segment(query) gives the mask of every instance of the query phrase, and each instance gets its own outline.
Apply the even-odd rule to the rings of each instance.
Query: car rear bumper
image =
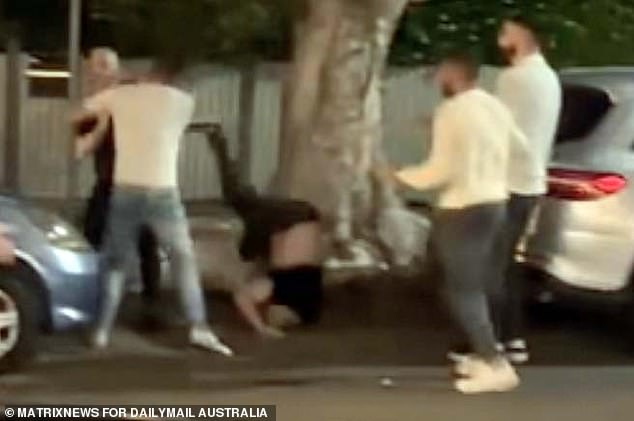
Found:
[[[567,285],[584,290],[593,290],[599,292],[618,292],[629,284],[632,265],[634,264],[634,219],[630,214],[630,199],[624,194],[595,201],[564,201],[547,197],[542,203],[534,229],[525,245],[523,252],[525,259]]]
[[[547,266],[543,261],[526,259],[522,264],[528,272],[526,278],[528,280],[529,296],[538,301],[544,301],[542,297],[548,297],[548,301],[552,300],[569,302],[573,304],[608,307],[609,306],[619,306],[625,304],[631,303],[634,298],[633,292],[631,288],[627,287],[617,290],[613,290],[609,291],[585,288],[566,282],[549,271]]]

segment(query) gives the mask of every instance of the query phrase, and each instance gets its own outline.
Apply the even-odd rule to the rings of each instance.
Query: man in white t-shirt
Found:
[[[510,170],[510,196],[505,234],[501,245],[505,263],[504,270],[506,278],[502,296],[492,297],[492,307],[499,337],[510,360],[517,365],[529,361],[529,352],[523,331],[522,272],[514,262],[517,246],[528,227],[530,218],[535,213],[540,199],[547,191],[547,172],[560,115],[562,100],[562,90],[558,76],[541,53],[536,24],[527,17],[516,16],[505,19],[499,34],[498,44],[510,63],[509,67],[502,71],[498,80],[497,95],[509,108],[519,126],[527,136],[530,153],[528,159],[512,157]],[[522,164],[527,171],[516,171]]]
[[[510,112],[499,100],[477,87],[478,66],[467,56],[456,55],[446,59],[438,70],[437,81],[446,99],[435,113],[431,154],[425,163],[401,170],[395,175],[400,181],[418,190],[434,189],[440,192],[433,219],[433,244],[444,274],[450,308],[474,350],[475,356],[456,366],[456,370],[465,377],[455,381],[455,388],[462,393],[498,392],[511,390],[519,384],[518,376],[503,354],[499,352],[487,300],[487,291],[499,284],[498,265],[493,263],[493,250],[503,225],[508,197],[508,176],[509,162],[512,154],[527,154],[525,137],[516,125]]]
[[[106,226],[113,183],[114,165],[116,154],[114,142],[114,129],[111,121],[107,121],[108,127],[102,130],[103,136],[98,147],[91,152],[94,158],[95,182],[84,215],[84,236],[97,251],[101,249]],[[161,268],[158,246],[153,232],[147,227],[143,227],[138,237],[138,248],[142,288],[144,327],[158,326],[162,318],[162,312],[159,307]],[[107,47],[96,47],[89,52],[86,63],[86,90],[88,102],[92,96],[123,83],[131,83],[123,78],[124,74],[117,52]],[[94,115],[89,115],[87,119],[73,120],[73,129],[78,137],[77,146],[77,154],[81,157],[84,153],[82,148],[91,143],[82,141],[81,135],[94,132],[97,121]]]
[[[177,163],[181,138],[193,115],[194,99],[192,95],[170,85],[177,73],[168,66],[157,66],[143,82],[114,87],[95,96],[85,103],[86,112],[95,114],[99,121],[96,131],[83,138],[81,151],[87,152],[95,149],[103,138],[101,131],[107,126],[107,119],[112,118],[114,124],[116,157],[114,171],[114,183],[104,247],[104,296],[92,343],[99,348],[107,347],[123,293],[126,270],[135,251],[136,234],[142,226],[150,227],[169,256],[173,280],[179,288],[181,300],[191,328],[189,337],[190,344],[227,355],[232,355],[231,349],[222,343],[208,326],[203,295],[185,211],[180,198],[177,175]]]

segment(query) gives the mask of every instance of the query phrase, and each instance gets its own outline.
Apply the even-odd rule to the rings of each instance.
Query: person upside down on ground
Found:
[[[254,188],[240,183],[236,164],[230,158],[226,148],[226,140],[218,128],[207,133],[210,145],[217,155],[220,169],[223,194],[226,202],[244,222],[244,232],[240,245],[240,255],[254,269],[247,274],[245,281],[234,292],[234,302],[254,330],[265,336],[280,337],[284,334],[279,328],[294,324],[313,324],[319,320],[323,301],[323,275],[321,245],[321,231],[320,215],[316,208],[307,202],[278,197],[258,195]]]

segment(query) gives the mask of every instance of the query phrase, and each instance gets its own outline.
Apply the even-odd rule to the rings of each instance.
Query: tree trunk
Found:
[[[338,244],[350,244],[360,239],[372,238],[378,211],[383,208],[401,206],[390,184],[379,178],[372,177],[376,169],[385,163],[382,147],[382,110],[381,99],[382,79],[390,43],[397,23],[408,1],[404,0],[306,0],[306,7],[296,26],[294,61],[290,70],[285,91],[281,162],[276,184],[292,197],[309,201],[319,207],[327,222],[329,230]]]

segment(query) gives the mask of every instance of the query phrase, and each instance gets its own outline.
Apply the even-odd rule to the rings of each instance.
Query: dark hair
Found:
[[[537,43],[541,45],[542,41],[541,36],[542,32],[541,28],[542,26],[537,18],[535,18],[525,13],[516,12],[508,15],[503,19],[503,22],[509,22],[519,26],[530,32]]]
[[[174,57],[171,56],[167,57],[159,57],[154,60],[151,72],[156,75],[160,76],[168,81],[173,81],[178,77],[184,72],[187,65],[186,61],[180,57]]]
[[[461,69],[468,80],[473,81],[477,80],[479,76],[480,66],[480,62],[472,53],[463,51],[457,51],[445,55],[442,61],[442,63],[455,66]]]

